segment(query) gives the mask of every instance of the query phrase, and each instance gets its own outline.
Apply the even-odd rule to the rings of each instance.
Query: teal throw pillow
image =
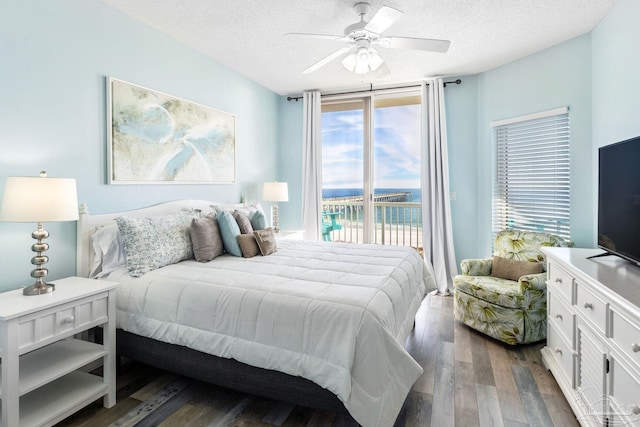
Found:
[[[220,211],[217,215],[217,219],[225,250],[230,254],[235,256],[242,257],[242,251],[236,237],[241,234],[240,229],[235,219],[231,213],[227,211]]]

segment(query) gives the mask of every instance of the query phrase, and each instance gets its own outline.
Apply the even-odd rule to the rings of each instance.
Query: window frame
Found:
[[[505,229],[548,232],[569,240],[570,236],[571,183],[570,178],[570,119],[568,106],[541,112],[492,122],[492,232],[493,236]]]

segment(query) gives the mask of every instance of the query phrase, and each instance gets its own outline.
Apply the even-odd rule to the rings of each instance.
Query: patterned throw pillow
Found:
[[[269,227],[263,230],[258,230],[254,231],[254,234],[261,253],[264,257],[277,251],[276,239],[272,228]]]
[[[193,218],[190,228],[190,233],[195,259],[200,262],[208,262],[225,253],[221,234],[218,226],[217,217],[210,215],[201,218]]]
[[[193,258],[193,252],[189,229],[191,221],[194,216],[192,212],[183,212],[165,216],[145,218],[124,216],[116,219],[127,260],[127,266],[132,277],[139,277],[152,270],[184,260]]]

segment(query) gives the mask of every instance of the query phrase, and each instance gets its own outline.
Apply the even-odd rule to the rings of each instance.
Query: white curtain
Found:
[[[432,264],[439,295],[447,295],[452,285],[452,278],[457,272],[457,268],[453,243],[450,208],[446,124],[444,98],[444,84],[442,78],[422,83],[421,136],[421,175],[422,197],[423,243],[425,260]]]
[[[302,179],[303,201],[302,221],[306,240],[320,240],[321,229],[320,228],[322,208],[321,197],[322,186],[321,165],[321,96],[319,91],[303,92],[303,105],[304,115],[303,128],[304,138]]]

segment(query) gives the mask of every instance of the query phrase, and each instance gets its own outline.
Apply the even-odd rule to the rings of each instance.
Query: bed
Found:
[[[410,248],[340,243],[279,240],[275,254],[247,258],[224,254],[206,263],[190,259],[163,266],[134,278],[125,264],[96,275],[120,283],[117,295],[117,354],[164,369],[237,390],[319,409],[348,413],[360,424],[366,426],[388,426],[393,424],[411,387],[422,371],[403,346],[413,326],[415,315],[426,293],[435,288],[430,268],[415,251]],[[182,212],[200,216],[212,210],[212,202],[198,200],[182,200],[131,211],[92,215],[83,207],[78,224],[78,276],[92,277],[103,253],[95,244],[99,232],[112,228],[116,218],[155,218]]]

